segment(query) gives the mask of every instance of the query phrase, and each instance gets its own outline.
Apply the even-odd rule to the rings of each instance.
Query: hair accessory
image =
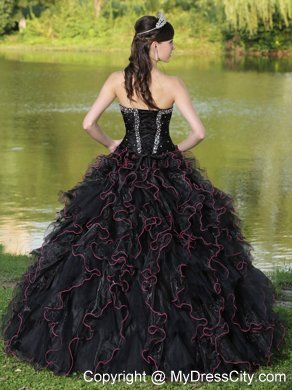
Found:
[[[135,34],[138,35],[142,34],[147,33],[156,29],[158,29],[162,27],[166,24],[167,21],[164,15],[163,16],[163,12],[159,12],[157,16],[159,19],[156,24],[155,27],[149,30],[148,30],[141,32]]]

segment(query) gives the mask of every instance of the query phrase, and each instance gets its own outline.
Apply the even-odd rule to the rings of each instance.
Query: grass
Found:
[[[107,42],[100,40],[86,40],[88,41],[78,40],[73,41],[66,39],[53,40],[43,39],[32,39],[24,41],[18,39],[16,35],[12,35],[0,39],[0,50],[4,51],[11,50],[40,51],[76,51],[96,52],[101,51],[108,52],[129,51],[131,43],[129,35],[125,37],[123,46],[119,46],[115,40]],[[222,54],[222,46],[219,42],[213,43],[207,41],[203,42],[200,40],[187,38],[181,37],[175,40],[176,52],[188,54],[195,54],[218,55]]]
[[[23,362],[18,359],[6,355],[3,350],[3,340],[1,340],[0,351],[0,388],[6,390],[56,390],[83,389],[94,388],[99,390],[108,388],[129,389],[131,376],[128,376],[128,384],[126,380],[114,384],[106,383],[85,382],[83,378],[83,374],[75,374],[70,377],[57,376],[47,369],[36,370],[29,363]],[[284,389],[290,389],[292,385],[291,371],[292,361],[292,352],[288,347],[292,342],[292,310],[284,307],[276,307],[275,309],[286,322],[289,329],[286,346],[284,348],[282,357],[274,360],[272,367],[263,367],[254,373],[253,379],[251,383],[252,389],[261,390],[259,389],[275,390],[279,388]],[[30,257],[23,255],[13,255],[5,252],[3,247],[0,243],[0,316],[12,296],[14,284],[25,270],[31,261]],[[194,382],[191,384],[185,384],[176,382],[163,384],[160,388],[167,389],[172,389],[182,386],[187,390],[196,388],[221,389],[233,390],[250,388],[249,381],[241,379],[236,382],[229,381],[227,382]],[[272,279],[275,290],[279,295],[281,288],[292,287],[292,269],[285,271],[278,269],[268,276]],[[258,379],[260,374],[268,374],[271,380],[271,375],[283,373],[286,375],[286,382],[275,381],[269,382],[262,382]],[[132,385],[140,389],[149,389],[158,388],[151,381],[150,376],[145,376],[146,382],[134,381]]]

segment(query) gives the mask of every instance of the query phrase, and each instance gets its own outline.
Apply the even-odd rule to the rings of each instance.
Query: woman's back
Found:
[[[165,109],[171,107],[174,102],[173,85],[173,81],[174,77],[165,74],[161,72],[156,69],[154,69],[151,73],[152,80],[149,86],[152,96],[157,104],[161,109]],[[116,71],[116,77],[115,90],[117,99],[118,99],[120,104],[127,107],[139,108],[148,109],[147,105],[143,102],[141,98],[138,97],[134,90],[133,98],[137,101],[134,103],[130,102],[127,96],[126,90],[124,85],[125,81],[124,71]]]

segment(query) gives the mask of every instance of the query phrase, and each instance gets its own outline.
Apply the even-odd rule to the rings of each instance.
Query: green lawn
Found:
[[[151,379],[148,375],[145,383],[135,382],[131,385],[124,381],[113,384],[110,383],[104,384],[92,382],[85,382],[82,374],[78,374],[68,377],[56,376],[50,371],[45,369],[37,371],[28,363],[24,362],[12,357],[8,357],[3,351],[3,342],[1,339],[0,354],[0,389],[9,390],[35,390],[64,389],[81,389],[96,388],[101,389],[112,388],[127,389],[131,386],[138,388],[152,389],[157,388],[170,389],[182,386],[186,389],[207,387],[210,389],[248,389],[246,388],[275,390],[279,388],[284,389],[292,389],[291,371],[292,363],[292,351],[288,349],[288,345],[292,345],[292,308],[276,307],[275,311],[279,312],[282,318],[286,320],[289,326],[289,332],[287,342],[281,359],[275,360],[273,366],[267,368],[263,367],[255,373],[250,386],[246,380],[239,380],[233,383],[229,380],[228,382],[198,383],[183,385],[183,383],[169,383],[159,386],[152,384]],[[0,316],[12,295],[14,283],[25,270],[30,261],[28,256],[16,256],[4,253],[3,246],[0,245]],[[287,272],[279,271],[269,275],[273,281],[275,288],[280,297],[280,291],[282,287],[292,287],[292,271]],[[271,375],[277,373],[286,373],[286,382],[275,381],[267,382],[260,382],[258,378],[261,373]]]

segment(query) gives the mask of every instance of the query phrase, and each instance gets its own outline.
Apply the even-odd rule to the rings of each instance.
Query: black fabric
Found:
[[[158,369],[169,375],[171,371],[189,373],[190,369],[205,373],[227,373],[233,370],[252,372],[261,365],[271,364],[275,354],[281,351],[285,338],[286,326],[273,310],[274,294],[271,282],[260,270],[253,266],[252,247],[243,235],[232,197],[214,186],[192,152],[180,152],[169,136],[170,111],[125,110],[121,107],[126,129],[124,140],[113,153],[98,155],[89,165],[81,180],[72,188],[59,194],[63,205],[47,228],[42,246],[31,251],[32,263],[17,285],[12,298],[2,317],[2,332],[5,342],[5,351],[31,363],[37,368],[47,367],[56,374],[69,375],[76,371],[89,370],[102,373],[145,372],[149,374]],[[157,115],[161,116],[160,133],[157,151],[153,152],[154,140],[157,135]],[[142,150],[137,149],[137,134],[140,138]]]

